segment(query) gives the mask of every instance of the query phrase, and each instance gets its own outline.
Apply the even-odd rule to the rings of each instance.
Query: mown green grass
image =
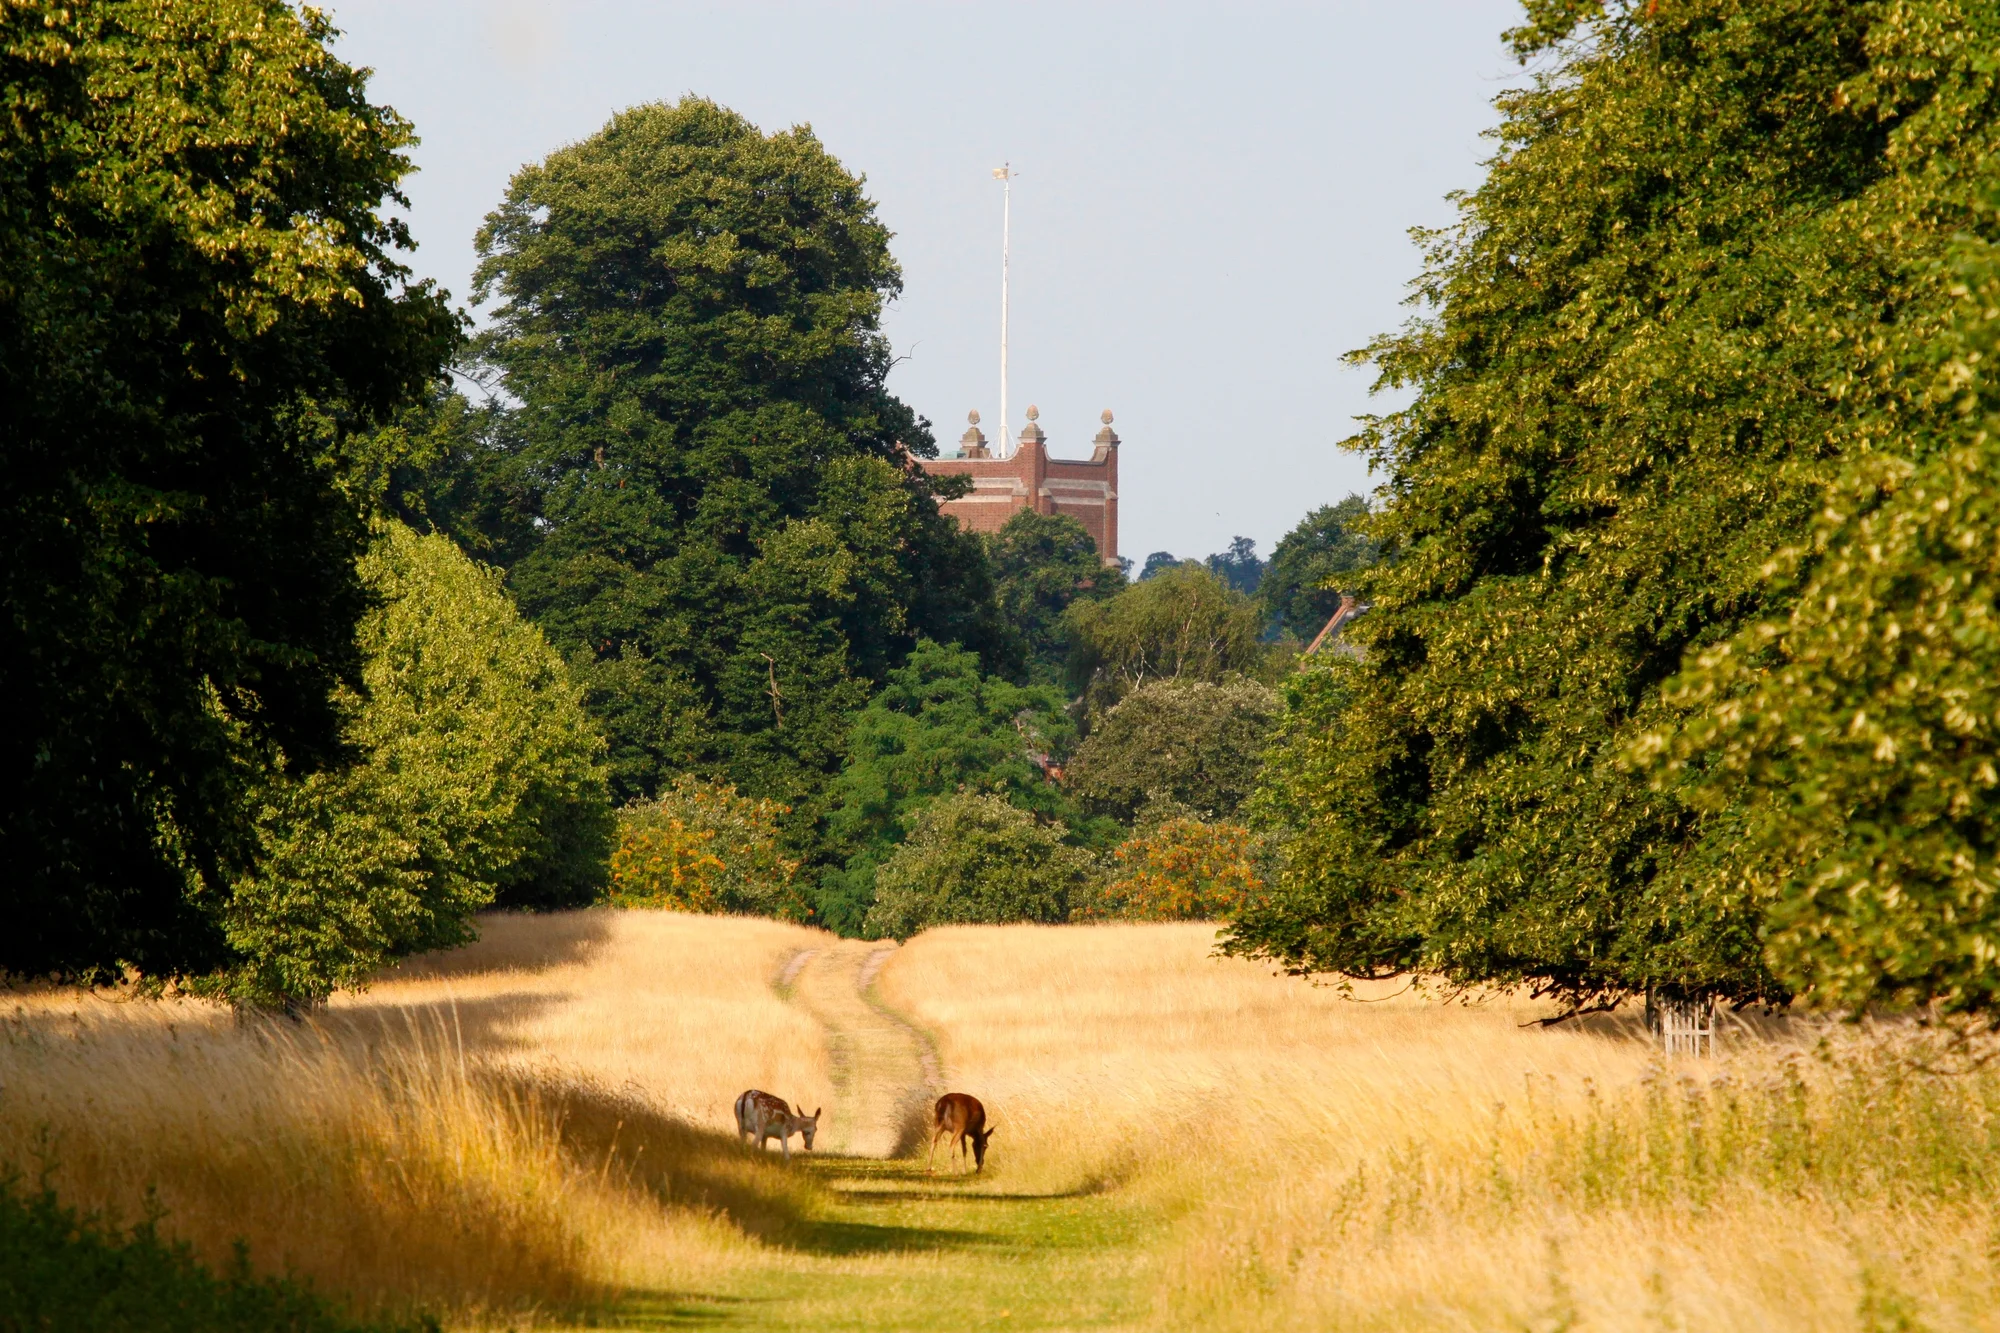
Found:
[[[1043,1195],[974,1192],[965,1176],[926,1175],[920,1163],[820,1156],[803,1165],[829,1190],[827,1206],[785,1236],[763,1263],[725,1291],[638,1293],[604,1314],[596,1326],[608,1329],[678,1328],[872,1330],[963,1328],[1066,1329],[1141,1325],[1150,1306],[1151,1257],[1166,1226],[1157,1215],[1103,1193]]]

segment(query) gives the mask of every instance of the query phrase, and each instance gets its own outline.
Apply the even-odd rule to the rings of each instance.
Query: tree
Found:
[[[1342,594],[1359,595],[1359,573],[1375,562],[1375,544],[1358,527],[1369,513],[1366,501],[1355,494],[1336,504],[1319,507],[1277,544],[1258,590],[1270,621],[1300,639],[1310,641],[1338,610]]]
[[[390,257],[410,239],[381,209],[408,168],[409,124],[365,97],[365,75],[332,58],[325,18],[269,0],[61,4],[30,0],[0,10],[0,202],[0,451],[0,687],[10,706],[0,796],[0,853],[9,869],[0,939],[0,972],[103,978],[130,966],[160,978],[217,966],[229,951],[209,901],[248,866],[258,840],[248,787],[276,762],[297,773],[340,763],[342,718],[332,695],[360,678],[355,629],[367,603],[354,563],[368,540],[361,504],[341,487],[352,440],[433,382],[459,331],[443,299]]]
[[[1638,991],[1780,1000],[1789,988],[1765,966],[1760,907],[1738,887],[1747,868],[1741,808],[1706,808],[1629,762],[1641,737],[1677,729],[1688,705],[1661,688],[1685,661],[1794,605],[1797,589],[1762,577],[1775,553],[1804,541],[1842,463],[1890,446],[1923,411],[1931,377],[1906,373],[1949,316],[1951,273],[1940,261],[1954,233],[1983,231],[1996,106],[1985,69],[2000,14],[1938,0],[1882,7],[1752,0],[1594,6],[1547,0],[1513,40],[1550,63],[1529,89],[1502,97],[1497,153],[1454,230],[1433,236],[1418,293],[1431,315],[1370,349],[1386,387],[1412,390],[1411,406],[1372,422],[1356,443],[1387,478],[1385,509],[1369,524],[1386,557],[1365,582],[1374,610],[1351,631],[1366,657],[1310,673],[1272,767],[1273,806],[1300,820],[1272,910],[1240,920],[1233,946],[1295,968],[1369,975],[1420,968],[1461,984],[1527,982],[1581,1007]]]
[[[343,693],[344,741],[359,760],[349,767],[273,778],[262,794],[258,816],[261,851],[255,871],[234,884],[219,913],[234,961],[205,987],[248,1005],[297,1005],[361,983],[387,959],[458,945],[472,938],[471,914],[495,902],[562,907],[592,900],[603,887],[612,824],[598,737],[565,665],[536,628],[522,620],[494,572],[469,560],[446,538],[390,523],[359,567],[376,606],[360,627],[365,663],[360,689]]]
[[[1279,697],[1272,689],[1253,680],[1239,678],[1220,684],[1197,680],[1159,680],[1134,689],[1106,713],[1067,767],[1065,790],[1090,808],[1129,823],[1150,806],[1166,811],[1191,812],[1205,818],[1235,819],[1256,787],[1265,741],[1279,710]]]
[[[819,791],[840,765],[849,719],[921,634],[994,650],[1001,644],[978,540],[939,514],[928,480],[912,460],[936,454],[929,427],[883,387],[891,362],[879,315],[902,282],[883,227],[861,186],[804,126],[769,135],[715,103],[695,98],[623,111],[597,134],[520,171],[479,234],[478,293],[499,300],[479,354],[518,405],[496,442],[520,456],[510,475],[530,480],[536,542],[509,570],[520,604],[575,661],[609,737],[614,787],[622,799],[651,794],[679,771],[702,773],[787,806],[802,838],[820,814]]]
[[[867,917],[867,934],[905,939],[930,926],[949,924],[1067,921],[1073,901],[1082,896],[1095,862],[1088,852],[1067,844],[1062,824],[1047,824],[997,796],[968,793],[934,802],[918,814],[910,837],[880,869],[878,898]]]
[[[1136,920],[1202,920],[1229,917],[1260,899],[1265,884],[1261,864],[1265,854],[1257,835],[1242,825],[1177,817],[1157,824],[1119,845],[1113,852],[1109,876],[1099,894],[1079,915]]]
[[[1254,539],[1238,536],[1233,539],[1227,551],[1208,556],[1205,566],[1233,590],[1246,595],[1255,595],[1266,572],[1265,563],[1257,556]]]
[[[612,904],[624,907],[649,907],[691,912],[760,915],[798,921],[810,913],[794,883],[801,864],[781,851],[778,821],[786,811],[773,802],[743,797],[732,787],[711,787],[684,775],[656,801],[636,803],[618,812],[619,844],[611,859]]]
[[[1766,960],[1787,985],[1856,1012],[1874,1004],[1934,1005],[1947,1014],[2000,1014],[2000,972],[1992,963],[2000,936],[2000,728],[2000,642],[1993,623],[2000,596],[2000,392],[1989,369],[2000,345],[2000,258],[1991,244],[1971,239],[1958,259],[1961,326],[1944,343],[1935,423],[1906,437],[1902,448],[1858,458],[1831,492],[1812,540],[1781,553],[1768,577],[1798,590],[1787,615],[1755,624],[1706,652],[1667,691],[1694,714],[1681,729],[1641,738],[1637,753],[1731,823],[1744,906],[1762,912]]]
[[[1166,571],[1180,566],[1183,562],[1168,551],[1155,551],[1147,556],[1140,573],[1139,581],[1149,580]]]
[[[1073,603],[1110,597],[1126,584],[1123,572],[1106,569],[1093,539],[1075,518],[1022,510],[986,542],[1000,621],[1021,640],[1027,679],[1052,685],[1060,680],[1069,650],[1062,616]]]
[[[1255,605],[1200,565],[1186,564],[1131,585],[1111,599],[1074,604],[1065,618],[1072,649],[1067,675],[1092,718],[1099,717],[1133,689],[1155,680],[1221,680],[1232,674],[1254,671],[1264,664],[1265,654],[1259,640],[1259,618]]]
[[[876,870],[907,836],[919,812],[935,799],[962,791],[993,795],[1053,821],[1074,820],[1073,806],[1047,775],[1061,765],[1076,737],[1061,694],[1048,686],[1018,686],[984,673],[972,652],[923,641],[853,722],[845,768],[830,789],[826,843],[845,863],[823,873],[819,905],[821,923],[845,934],[859,931],[876,893]]]

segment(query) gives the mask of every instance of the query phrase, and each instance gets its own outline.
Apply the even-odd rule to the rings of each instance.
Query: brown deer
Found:
[[[966,1144],[970,1143],[976,1171],[982,1170],[986,1148],[997,1127],[987,1128],[985,1108],[978,1099],[964,1093],[948,1093],[937,1101],[934,1108],[934,1129],[926,1174],[933,1173],[935,1151],[939,1137],[950,1136],[951,1148],[955,1148],[962,1160]]]
[[[743,1092],[735,1102],[735,1111],[740,1135],[745,1141],[753,1140],[761,1152],[768,1139],[775,1136],[780,1139],[786,1162],[790,1159],[790,1139],[793,1134],[801,1134],[805,1150],[812,1150],[822,1107],[809,1116],[795,1113],[785,1101],[770,1094],[754,1089]]]

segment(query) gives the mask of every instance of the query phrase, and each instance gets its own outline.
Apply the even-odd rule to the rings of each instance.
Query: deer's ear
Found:
[[[822,1108],[816,1108],[812,1118],[816,1121],[819,1119]]]
[[[990,1127],[985,1131],[985,1137],[989,1139],[997,1133],[997,1125]]]

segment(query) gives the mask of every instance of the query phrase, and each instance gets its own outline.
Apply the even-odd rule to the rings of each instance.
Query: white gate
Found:
[[[1713,996],[1693,1000],[1652,997],[1649,1002],[1665,1054],[1670,1058],[1681,1055],[1699,1057],[1705,1055],[1713,1056],[1716,1012]]]

